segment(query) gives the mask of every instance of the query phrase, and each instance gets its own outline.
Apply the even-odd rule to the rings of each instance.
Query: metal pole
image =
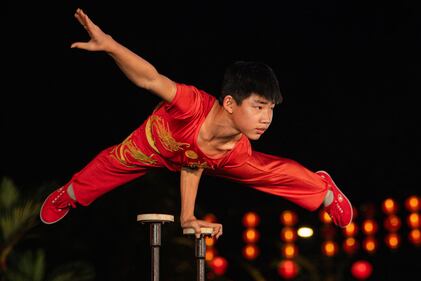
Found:
[[[151,257],[151,276],[152,276],[151,280],[154,281],[159,281],[159,277],[160,257],[159,253],[161,244],[161,223],[155,222],[154,222],[150,224],[150,235]]]
[[[199,236],[201,237],[196,239],[196,245],[195,252],[197,267],[197,281],[205,281],[205,267],[206,247],[205,238],[204,234]]]

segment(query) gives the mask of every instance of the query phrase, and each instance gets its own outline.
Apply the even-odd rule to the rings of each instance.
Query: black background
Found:
[[[141,123],[159,101],[156,97],[132,84],[105,53],[91,53],[70,48],[71,42],[88,40],[87,34],[72,16],[77,7],[83,8],[95,23],[116,39],[152,63],[162,73],[176,81],[194,85],[217,96],[224,68],[235,60],[261,60],[272,66],[278,77],[285,99],[276,109],[272,126],[261,139],[253,144],[256,150],[294,159],[313,170],[323,169],[329,171],[356,207],[370,202],[377,205],[388,196],[402,202],[408,195],[419,194],[419,143],[416,138],[419,133],[419,82],[420,16],[414,1],[385,2],[325,1],[156,1],[56,1],[49,3],[15,1],[8,2],[5,28],[2,38],[4,52],[2,102],[2,174],[10,177],[19,185],[29,190],[50,182],[63,184],[101,150],[122,140]],[[73,223],[84,229],[85,234],[96,241],[91,259],[103,257],[96,267],[101,268],[107,260],[99,251],[106,242],[97,239],[98,227],[108,227],[124,237],[125,221],[129,224],[137,212],[165,208],[165,204],[152,205],[146,202],[160,202],[160,195],[153,192],[157,187],[168,193],[157,178],[165,178],[173,197],[177,199],[177,176],[164,170],[134,182],[142,188],[124,188],[107,194],[87,210],[77,210],[82,222],[70,218],[60,226],[52,226],[48,231],[64,232]],[[239,216],[244,211],[254,209],[270,217],[286,207],[295,208],[287,202],[219,179],[204,179],[197,200],[203,211],[215,213],[226,226],[239,224]],[[239,237],[226,231],[224,248]],[[391,275],[390,271],[379,276],[384,280],[396,280]],[[315,221],[317,216],[304,212],[303,216]],[[116,215],[110,221],[97,214]],[[176,212],[179,207],[177,202],[168,210]],[[413,266],[413,262],[405,260],[405,266]],[[99,219],[100,226],[91,222]]]

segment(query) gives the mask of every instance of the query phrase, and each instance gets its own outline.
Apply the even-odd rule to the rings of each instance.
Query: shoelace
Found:
[[[56,205],[57,208],[62,208],[60,209],[66,208],[71,206],[74,208],[76,207],[76,203],[69,197],[66,190],[63,187],[56,191],[58,192],[58,193],[51,202],[52,202],[52,204]]]

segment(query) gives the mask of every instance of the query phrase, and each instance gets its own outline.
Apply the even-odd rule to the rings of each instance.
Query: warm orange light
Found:
[[[389,231],[392,232],[398,231],[401,226],[401,221],[399,217],[395,215],[390,215],[384,219],[384,228]]]
[[[287,258],[291,258],[295,257],[298,253],[298,248],[295,244],[289,243],[283,245],[281,250],[282,254],[283,257]]]
[[[356,239],[352,237],[349,237],[345,239],[343,243],[343,247],[344,251],[348,254],[354,254],[358,248],[357,240]]]
[[[217,221],[216,216],[214,214],[210,213],[208,214],[206,214],[203,219],[204,220],[207,222],[214,223],[218,222]]]
[[[369,236],[363,240],[363,248],[366,252],[370,253],[374,253],[377,249],[378,248],[378,244],[377,240],[373,237]]]
[[[246,259],[250,260],[253,260],[257,258],[260,252],[259,248],[255,245],[251,244],[247,245],[243,248],[243,255]]]
[[[390,233],[385,236],[385,242],[387,246],[391,249],[395,249],[399,247],[400,245],[401,240],[399,235],[396,233]]]
[[[398,206],[395,200],[391,198],[388,198],[384,200],[382,204],[382,209],[384,213],[389,214],[393,214],[397,212]]]
[[[363,223],[362,228],[363,232],[367,235],[372,235],[376,233],[378,228],[376,221],[372,219],[366,219]]]
[[[281,223],[285,225],[286,226],[291,226],[295,225],[297,221],[297,217],[296,213],[290,210],[286,210],[281,213],[280,218]]]
[[[410,212],[418,212],[421,208],[421,202],[420,198],[414,195],[409,197],[405,200],[405,208]]]
[[[322,222],[328,224],[326,223],[331,223],[332,221],[331,217],[329,215],[326,211],[322,209],[319,214],[319,217]]]
[[[258,226],[260,222],[260,218],[257,213],[253,212],[247,212],[243,217],[243,221],[242,221],[244,226],[250,228],[252,228]]]
[[[351,222],[348,226],[343,229],[344,235],[349,237],[351,236],[355,236],[357,234],[358,230],[358,229],[357,225],[353,222]]]
[[[283,227],[280,234],[281,240],[285,242],[292,242],[296,240],[297,236],[295,229],[291,227]]]
[[[253,228],[248,228],[250,229],[246,229],[243,233],[243,240],[248,243],[255,243],[259,240],[260,236],[260,234],[257,230]]]
[[[205,239],[206,246],[208,247],[212,247],[215,243],[215,239],[212,237],[208,237],[208,235]]]
[[[322,243],[322,251],[326,256],[330,256],[330,257],[335,255],[338,251],[338,246],[336,242],[332,241],[329,240]]]
[[[414,228],[419,228],[421,226],[420,217],[418,213],[411,213],[407,218],[407,223],[409,227]]]
[[[412,229],[409,233],[408,238],[410,242],[416,246],[421,246],[421,233],[420,229]]]
[[[205,257],[206,261],[212,261],[217,254],[217,250],[213,247],[211,248],[207,248],[206,251],[206,255]]]

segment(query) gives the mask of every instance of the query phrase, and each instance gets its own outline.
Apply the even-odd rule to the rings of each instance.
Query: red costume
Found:
[[[215,102],[215,97],[192,86],[177,83],[177,93],[171,103],[162,102],[145,121],[142,125],[126,138],[122,143],[103,150],[83,169],[74,175],[67,185],[72,183],[77,201],[83,205],[88,205],[105,193],[117,187],[145,174],[151,168],[165,167],[172,171],[178,171],[184,166],[195,168],[200,167],[205,168],[205,173],[226,178],[243,183],[258,190],[283,197],[308,210],[315,210],[320,206],[327,191],[327,182],[321,177],[292,160],[253,151],[250,142],[247,137],[243,135],[234,148],[221,157],[216,159],[206,156],[197,145],[197,141],[200,128]]]

